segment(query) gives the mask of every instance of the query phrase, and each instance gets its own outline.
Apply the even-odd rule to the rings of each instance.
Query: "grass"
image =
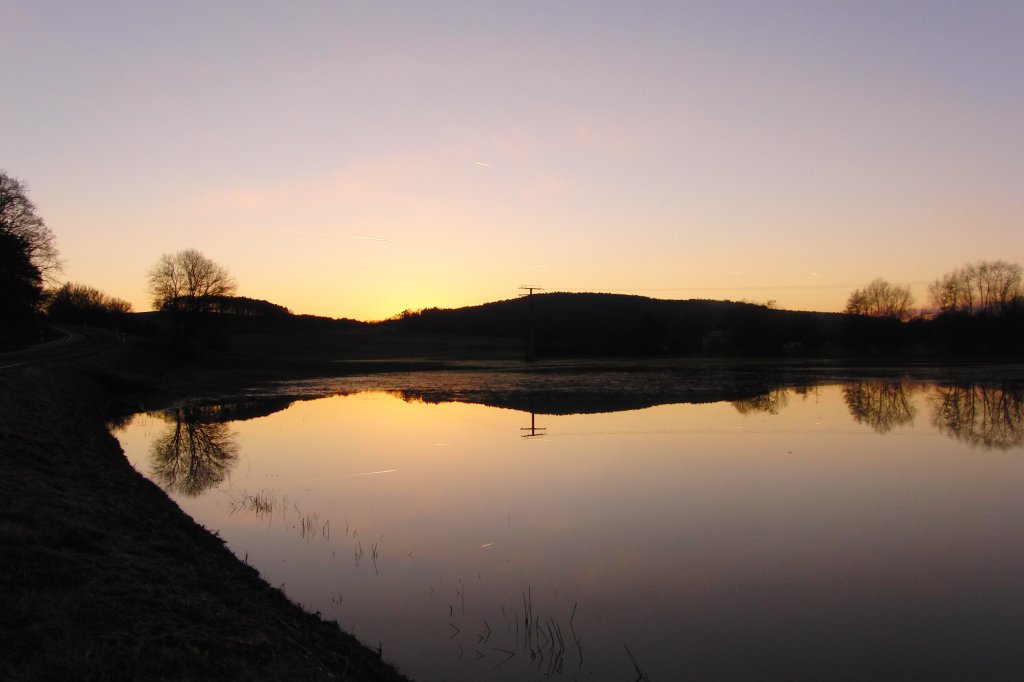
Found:
[[[331,623],[304,611],[228,550],[218,537],[194,523],[161,490],[133,470],[105,425],[102,407],[125,395],[110,386],[139,385],[139,379],[129,374],[111,375],[103,362],[73,362],[25,368],[0,373],[0,618],[0,678],[16,680],[203,679],[405,680],[376,653]],[[257,513],[272,513],[277,500],[265,491],[237,501]],[[330,531],[321,523],[317,532]]]
[[[494,619],[494,627],[486,617],[481,619],[478,626],[466,622],[466,592],[465,581],[458,579],[455,592],[456,600],[449,604],[449,638],[457,649],[457,660],[466,658],[492,669],[517,666],[531,679],[537,676],[550,677],[577,674],[583,672],[583,654],[581,644],[573,623],[578,605],[574,604],[568,620],[568,636],[562,623],[554,617],[541,615],[535,610],[531,587],[522,592],[522,601],[513,608],[500,607],[500,619]]]
[[[270,491],[261,491],[255,494],[250,494],[243,490],[237,497],[232,497],[230,504],[231,513],[235,513],[242,510],[253,512],[257,518],[268,517],[272,517],[274,510],[278,503],[277,499]]]
[[[636,674],[635,682],[650,682],[650,679],[646,671],[640,666],[631,650],[629,649],[628,645],[623,645]]]

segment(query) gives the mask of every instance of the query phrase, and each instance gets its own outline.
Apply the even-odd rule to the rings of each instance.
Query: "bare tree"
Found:
[[[901,320],[905,320],[910,316],[913,297],[908,286],[904,287],[892,284],[881,278],[877,278],[863,289],[857,289],[850,295],[845,309],[847,313],[852,314],[894,318]]]
[[[235,282],[226,269],[210,260],[198,251],[193,249],[186,249],[173,254],[164,254],[149,273],[149,289],[152,296],[154,309],[185,313],[205,312],[210,297],[232,295],[235,290]]]
[[[1021,298],[1024,293],[1022,289],[1022,265],[1000,261],[980,261],[973,267],[979,302],[983,311],[996,314],[1006,312],[1014,301]]]
[[[1024,299],[1024,269],[1020,264],[998,261],[980,261],[945,274],[930,285],[929,290],[934,305],[944,312],[958,312],[972,315],[981,313],[1002,314],[1021,304]]]
[[[975,297],[971,282],[969,266],[943,275],[929,286],[929,292],[934,305],[943,312],[958,311],[973,315],[975,308]]]
[[[48,292],[45,310],[51,320],[62,322],[101,324],[116,321],[116,318],[131,311],[131,304],[124,300],[110,296],[91,286],[74,283],[66,283],[58,289]]]
[[[203,316],[210,311],[211,302],[218,297],[231,296],[235,290],[235,282],[226,269],[207,258],[197,250],[187,249],[171,254],[164,254],[149,273],[149,286],[154,309],[169,312],[175,323],[175,340],[187,342]]]
[[[55,244],[55,237],[43,220],[36,212],[36,207],[28,197],[28,188],[23,182],[0,171],[0,234],[9,235],[21,242],[30,261],[40,272],[44,280],[52,283],[62,267]]]

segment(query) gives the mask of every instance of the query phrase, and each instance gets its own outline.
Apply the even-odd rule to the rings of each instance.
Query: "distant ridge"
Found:
[[[289,353],[298,357],[322,354],[368,357],[425,357],[445,346],[447,352],[468,355],[491,347],[515,356],[521,348],[525,357],[652,357],[733,356],[953,355],[974,356],[1017,355],[1024,352],[1024,314],[972,315],[952,313],[901,322],[897,319],[848,314],[784,310],[754,303],[701,299],[669,300],[628,294],[551,292],[457,308],[432,308],[404,312],[388,320],[372,322],[293,314],[287,308],[262,300],[231,296],[216,300],[203,332],[208,348],[227,348],[227,337],[237,337],[236,347],[260,348],[257,337],[263,338],[261,353]],[[155,337],[166,334],[167,321],[158,313],[137,313],[123,319],[122,331]]]
[[[537,353],[547,355],[622,355],[687,354],[717,352],[769,353],[819,351],[828,343],[839,343],[843,338],[845,314],[779,310],[750,303],[702,299],[670,300],[634,295],[597,293],[544,293],[474,306],[451,309],[432,308],[403,314],[385,323],[399,329],[424,333],[503,337],[533,337]]]

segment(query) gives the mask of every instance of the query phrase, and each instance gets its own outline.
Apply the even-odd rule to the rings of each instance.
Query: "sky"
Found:
[[[1024,1],[605,2],[439,2],[257,1],[93,2],[0,0],[0,169],[25,182],[65,261],[63,279],[93,286],[148,311],[147,274],[161,255],[192,247],[230,270],[241,295],[270,300],[297,312],[376,321],[410,309],[471,305],[516,297],[525,284],[551,291],[602,291],[659,297],[775,301],[780,308],[841,311],[851,291],[879,277],[911,288],[919,305],[927,305],[927,283],[971,261],[1024,258]]]

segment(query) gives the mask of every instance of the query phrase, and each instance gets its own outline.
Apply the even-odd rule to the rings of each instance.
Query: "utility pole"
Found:
[[[535,358],[535,333],[534,318],[533,295],[534,291],[539,291],[544,290],[540,287],[529,285],[519,286],[519,290],[525,290],[527,294],[520,294],[526,296],[528,300],[528,334],[526,352],[526,361],[533,361]]]

